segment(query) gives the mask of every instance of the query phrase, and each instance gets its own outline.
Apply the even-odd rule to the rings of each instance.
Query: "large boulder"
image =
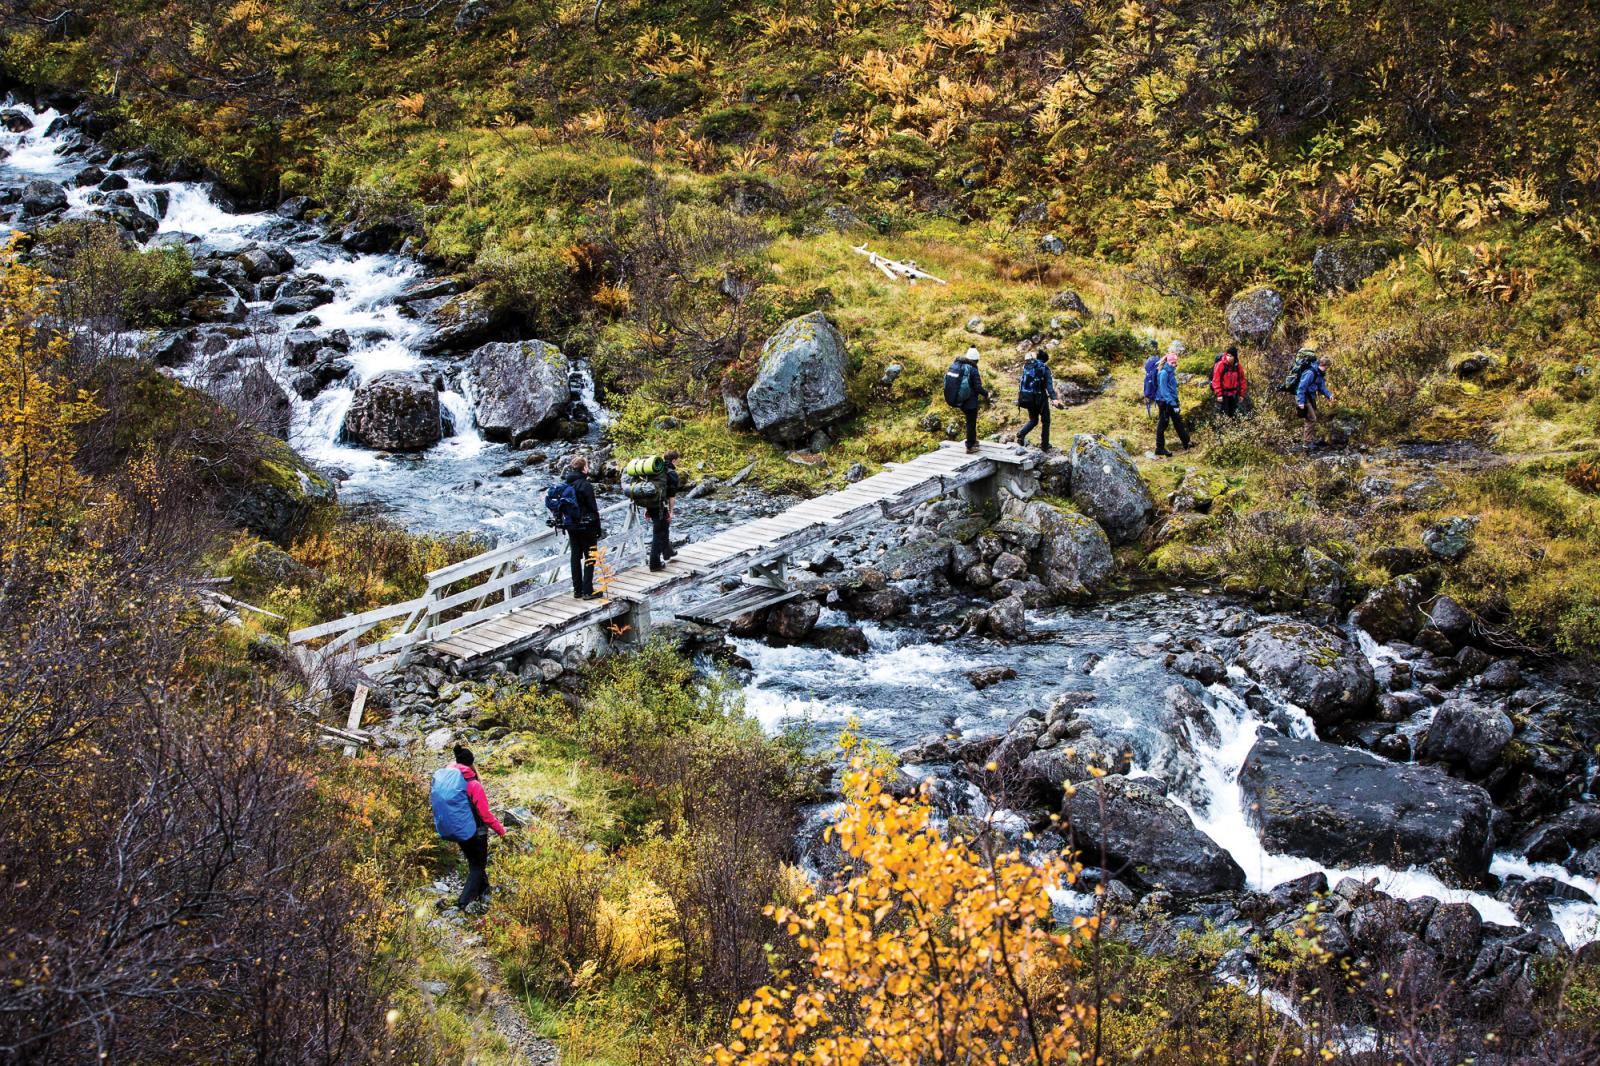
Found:
[[[1115,568],[1108,538],[1099,525],[1083,515],[1064,511],[1043,501],[1009,500],[1005,509],[1007,516],[1038,532],[1039,540],[1034,556],[1037,575],[1054,597],[1065,600],[1086,597],[1101,588]],[[1001,577],[998,558],[995,564],[995,577]]]
[[[476,349],[468,359],[466,373],[474,401],[474,417],[483,436],[489,440],[517,443],[538,435],[558,419],[572,398],[568,362],[558,348],[543,341],[489,343]]]
[[[1493,848],[1492,818],[1494,809],[1488,793],[1479,786],[1452,778],[1436,767],[1390,763],[1370,753],[1313,739],[1289,738],[1273,732],[1262,733],[1246,759],[1239,778],[1249,815],[1260,831],[1266,850],[1308,857],[1327,864],[1352,865],[1379,863],[1399,867],[1426,864],[1452,883],[1474,885],[1485,877]]]
[[[1337,241],[1317,246],[1313,256],[1312,277],[1314,285],[1324,293],[1354,290],[1367,278],[1387,264],[1392,257],[1392,251],[1384,245],[1354,241]]]
[[[845,388],[845,351],[842,336],[822,312],[818,311],[788,321],[764,343],[756,378],[746,395],[746,406],[755,429],[772,440],[789,443],[801,440],[816,429],[823,428],[844,414],[848,406]]]
[[[68,198],[66,190],[60,183],[46,179],[35,179],[26,185],[21,194],[22,209],[25,215],[34,217],[46,215],[64,210],[68,205]]]
[[[1373,668],[1359,650],[1337,633],[1302,622],[1288,621],[1258,627],[1241,638],[1236,661],[1255,679],[1285,699],[1299,706],[1319,724],[1334,723],[1366,710],[1377,693]]]
[[[421,345],[425,351],[434,352],[464,350],[483,343],[505,326],[509,316],[507,307],[490,286],[483,285],[442,301],[427,314],[427,321],[434,329]]]
[[[1070,494],[1072,501],[1103,528],[1112,544],[1130,543],[1141,536],[1149,525],[1155,510],[1154,500],[1133,462],[1121,446],[1100,435],[1079,434],[1074,437],[1070,458],[1071,467]]]
[[[1447,763],[1464,769],[1475,775],[1482,775],[1494,765],[1514,735],[1514,724],[1503,711],[1464,700],[1448,700],[1437,708],[1418,749],[1418,758]]]
[[[1428,592],[1426,584],[1415,575],[1404,575],[1372,590],[1351,613],[1351,622],[1365,631],[1379,642],[1411,641],[1427,621],[1427,616],[1420,607]]]
[[[1111,876],[1147,890],[1163,889],[1185,897],[1242,889],[1245,883],[1244,872],[1228,853],[1194,825],[1186,812],[1169,798],[1153,779],[1113,775],[1080,785],[1063,805],[1062,814],[1082,863],[1104,867]]]
[[[241,415],[264,432],[281,440],[287,440],[292,418],[292,403],[286,392],[261,362],[257,361],[248,366],[240,377],[233,404]]]
[[[370,448],[388,451],[416,451],[426,449],[439,441],[443,434],[440,405],[437,390],[428,382],[404,372],[390,371],[363,382],[357,390],[345,418],[343,431],[352,442]]]
[[[1228,304],[1225,310],[1225,320],[1231,336],[1240,343],[1260,345],[1270,338],[1283,311],[1284,303],[1283,296],[1270,286],[1259,286],[1237,294]]]
[[[1422,535],[1423,546],[1436,558],[1452,562],[1461,559],[1472,547],[1473,537],[1478,521],[1477,517],[1463,516],[1453,516],[1426,528]]]

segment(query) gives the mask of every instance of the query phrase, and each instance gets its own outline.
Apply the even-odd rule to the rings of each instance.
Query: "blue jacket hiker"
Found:
[[[1184,448],[1188,449],[1191,445],[1189,432],[1182,419],[1180,411],[1180,400],[1177,377],[1177,366],[1180,354],[1185,350],[1181,342],[1175,341],[1169,347],[1167,354],[1157,370],[1153,399],[1159,412],[1157,425],[1155,455],[1163,457],[1171,456],[1165,445],[1167,427],[1170,423],[1176,430]]]
[[[1029,414],[1029,420],[1017,434],[1017,444],[1025,446],[1027,434],[1038,424],[1041,429],[1041,448],[1045,451],[1051,450],[1050,437],[1050,406],[1058,401],[1058,397],[1052,374],[1047,364],[1048,352],[1040,350],[1033,353],[1023,366],[1019,382],[1018,405]]]
[[[1327,384],[1327,372],[1330,360],[1322,356],[1301,373],[1296,389],[1296,402],[1298,413],[1304,421],[1304,444],[1308,452],[1317,446],[1316,426],[1319,420],[1318,397],[1333,399]],[[1304,347],[1299,355],[1306,356],[1314,355],[1316,350]]]

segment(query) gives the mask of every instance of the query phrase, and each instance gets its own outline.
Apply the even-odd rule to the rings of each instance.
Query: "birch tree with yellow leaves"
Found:
[[[1016,852],[990,855],[934,827],[930,806],[921,799],[898,799],[885,792],[881,775],[858,761],[846,777],[847,805],[839,824],[831,828],[855,872],[842,889],[804,894],[795,909],[775,908],[771,913],[805,955],[803,962],[742,1004],[734,1024],[735,1038],[714,1050],[709,1061],[719,1066],[859,1066],[867,1064],[1056,1064],[1092,1059],[1095,1010],[1091,999],[1078,993],[1075,979],[1097,929],[1095,917],[1078,917],[1062,928],[1052,920],[1050,889],[1072,883],[1080,868],[1057,858],[1033,865]]]

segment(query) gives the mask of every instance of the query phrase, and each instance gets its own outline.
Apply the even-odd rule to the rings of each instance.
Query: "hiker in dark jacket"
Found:
[[[1223,415],[1232,417],[1242,414],[1248,386],[1243,368],[1239,361],[1237,346],[1229,346],[1215,363],[1212,375],[1212,389]]]
[[[660,571],[676,554],[670,539],[670,525],[675,504],[675,499],[681,483],[675,464],[679,457],[679,452],[670,449],[662,456],[667,469],[658,477],[661,492],[654,502],[645,509],[646,517],[651,521],[651,538],[648,563],[650,571]]]
[[[1176,375],[1179,356],[1177,351],[1169,350],[1157,373],[1155,402],[1159,412],[1157,426],[1155,455],[1169,458],[1173,454],[1165,448],[1165,436],[1169,422],[1174,426],[1185,450],[1191,446],[1189,434],[1180,414],[1180,400]]]
[[[1322,357],[1302,372],[1296,388],[1296,403],[1298,412],[1304,421],[1304,442],[1307,452],[1317,447],[1316,427],[1319,420],[1318,397],[1333,399],[1327,385],[1327,371],[1330,364],[1327,357]],[[1301,349],[1301,355],[1314,354],[1314,349]]]
[[[490,888],[487,872],[488,850],[488,830],[492,829],[502,839],[507,833],[490,808],[485,791],[474,768],[474,754],[463,745],[454,745],[454,767],[460,771],[467,783],[467,794],[478,826],[476,834],[470,839],[457,842],[468,864],[468,876],[457,901],[457,907],[463,910],[486,894]]]
[[[572,487],[577,498],[578,516],[569,532],[569,541],[573,595],[580,599],[593,599],[596,595],[594,588],[595,550],[603,535],[598,507],[593,487],[587,475],[589,462],[581,455],[572,458],[563,480]]]
[[[953,362],[946,375],[947,387],[947,398],[951,397],[952,390],[949,383],[954,381],[957,392],[964,377],[968,386],[965,399],[950,401],[964,413],[966,436],[966,450],[970,453],[978,451],[977,428],[977,416],[981,398],[988,401],[992,395],[983,385],[978,366],[980,352],[974,347],[970,347]]]
[[[1029,419],[1017,436],[1017,443],[1025,447],[1027,434],[1038,424],[1041,431],[1041,449],[1047,452],[1051,450],[1050,437],[1050,406],[1061,407],[1053,380],[1053,376],[1047,364],[1048,352],[1039,348],[1024,364],[1019,384],[1018,405],[1029,414]]]

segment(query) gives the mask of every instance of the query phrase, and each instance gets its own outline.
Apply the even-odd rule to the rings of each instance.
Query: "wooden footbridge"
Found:
[[[895,465],[844,489],[799,504],[777,514],[736,525],[683,548],[661,571],[645,567],[647,525],[627,502],[603,509],[602,521],[609,526],[621,520],[621,531],[600,546],[596,582],[600,598],[580,601],[567,592],[569,559],[565,534],[550,529],[429,573],[427,591],[417,598],[293,632],[289,642],[316,677],[343,661],[375,679],[412,662],[427,661],[462,675],[537,649],[591,627],[606,626],[613,637],[634,642],[649,633],[652,606],[699,586],[713,586],[738,578],[738,588],[676,611],[676,615],[713,624],[799,595],[787,587],[785,571],[788,556],[854,527],[903,516],[920,503],[958,492],[977,499],[1005,492],[1024,497],[1035,490],[1032,455],[1012,446],[984,443],[972,454],[959,444],[948,443],[909,462]]]

